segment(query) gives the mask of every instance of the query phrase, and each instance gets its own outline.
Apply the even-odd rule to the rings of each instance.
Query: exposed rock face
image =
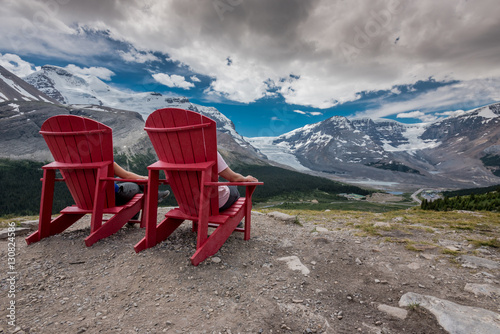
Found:
[[[57,103],[58,101],[43,93],[34,87],[7,70],[0,65],[0,102],[11,101],[39,101]]]
[[[435,315],[440,325],[447,331],[452,334],[496,334],[500,332],[500,315],[494,312],[480,308],[460,305],[446,300],[431,296],[408,292],[402,296],[399,302],[399,307],[414,305],[425,308]]]
[[[113,145],[119,149],[125,149],[140,141],[140,138],[145,136],[143,119],[139,113],[109,108],[98,110],[83,109],[43,102],[5,102],[0,104],[0,136],[2,143],[0,147],[0,157],[15,159],[25,159],[45,161],[53,159],[43,138],[39,133],[41,126],[45,120],[54,115],[69,114],[92,118],[109,126],[113,129]]]

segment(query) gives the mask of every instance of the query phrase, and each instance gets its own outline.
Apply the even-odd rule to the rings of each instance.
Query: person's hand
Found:
[[[247,175],[244,179],[245,182],[258,182],[258,179],[250,175]]]

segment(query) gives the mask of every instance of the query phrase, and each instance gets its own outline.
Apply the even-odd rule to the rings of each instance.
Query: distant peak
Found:
[[[73,76],[73,74],[65,69],[57,66],[51,65],[45,65],[41,67],[42,71],[47,72],[54,72],[59,75],[66,76]]]

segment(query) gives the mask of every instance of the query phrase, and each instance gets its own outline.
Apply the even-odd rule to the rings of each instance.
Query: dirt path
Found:
[[[17,238],[16,269],[16,326],[19,333],[431,333],[446,333],[429,312],[417,307],[403,320],[377,309],[380,304],[396,307],[401,296],[408,291],[431,295],[465,305],[481,307],[498,313],[499,298],[494,297],[476,298],[473,294],[464,290],[465,284],[490,282],[499,285],[499,270],[465,268],[450,260],[452,256],[438,254],[431,248],[420,253],[407,250],[403,244],[388,242],[383,236],[366,237],[354,235],[359,231],[348,224],[354,217],[318,215],[315,219],[308,217],[301,225],[285,222],[256,212],[253,217],[252,239],[244,242],[241,234],[233,235],[215,256],[194,268],[188,260],[194,251],[195,235],[187,222],[164,243],[136,255],[132,247],[144,234],[144,230],[137,228],[124,228],[115,235],[88,248],[84,246],[83,238],[88,235],[89,218],[85,218],[63,234],[49,238],[27,247],[21,237]],[[0,332],[11,333],[13,328],[6,323],[8,299],[3,297],[9,287],[4,273],[8,273],[6,260],[1,263],[2,285]],[[296,257],[309,272],[290,269],[285,258]],[[498,259],[498,249],[490,248],[483,256]],[[2,259],[6,259],[7,241],[0,241]]]

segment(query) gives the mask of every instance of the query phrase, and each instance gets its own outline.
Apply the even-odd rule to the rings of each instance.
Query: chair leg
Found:
[[[244,240],[248,240],[250,239],[251,223],[251,202],[248,202],[248,199],[245,205],[245,214],[244,233]]]
[[[137,253],[145,249],[153,247],[159,243],[166,239],[181,225],[184,220],[171,218],[166,218],[159,224],[155,227],[146,227],[149,228],[156,228],[155,239],[153,242],[147,242],[147,238],[145,237],[138,243],[134,247],[134,249]]]
[[[48,223],[40,221],[39,225],[39,229],[25,239],[28,245],[41,240],[42,239],[62,232],[82,217],[85,215],[83,214],[62,214],[47,224]],[[42,230],[41,225],[44,225]],[[41,231],[45,232],[42,235]]]
[[[239,210],[241,211],[229,220],[224,223],[219,225],[211,234],[205,242],[200,246],[199,246],[194,254],[191,258],[191,263],[196,266],[207,258],[215,254],[219,250],[236,228],[236,227],[244,216],[244,210]]]
[[[99,228],[94,231],[85,239],[85,243],[87,247],[89,247],[99,240],[107,237],[115,233],[119,230],[137,213],[141,210],[142,204],[142,198],[135,203],[129,207],[125,208],[121,211],[109,219],[106,223],[102,224]]]

